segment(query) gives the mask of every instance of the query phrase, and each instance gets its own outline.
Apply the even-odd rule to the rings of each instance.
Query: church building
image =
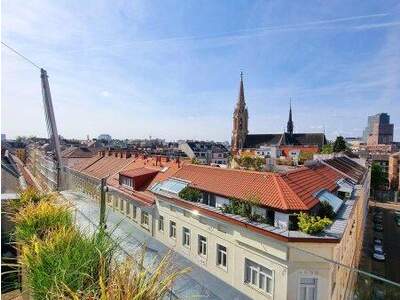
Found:
[[[286,132],[281,133],[253,134],[249,134],[248,129],[248,112],[245,100],[243,80],[243,74],[241,73],[239,92],[239,94],[233,116],[233,121],[232,140],[231,145],[232,153],[237,155],[246,152],[250,152],[264,156],[268,152],[268,156],[275,157],[283,156],[288,157],[296,155],[298,156],[301,151],[311,153],[315,153],[319,151],[326,142],[326,138],[324,133],[294,133],[294,124],[292,114],[292,108],[290,103],[289,115]]]

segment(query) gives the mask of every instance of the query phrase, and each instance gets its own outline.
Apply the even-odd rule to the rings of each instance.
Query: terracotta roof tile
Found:
[[[207,167],[208,166],[188,165],[177,171],[174,177],[189,181],[191,186],[206,191],[230,198],[235,198],[243,200],[254,198],[259,200],[261,205],[282,210],[307,210],[308,208],[295,193],[292,192],[286,183],[279,174],[263,172],[257,172]]]
[[[339,173],[326,166],[321,165],[311,168],[302,168],[295,171],[283,174],[214,168],[205,166],[191,165],[186,165],[173,176],[190,182],[190,186],[219,195],[230,198],[234,198],[245,200],[252,198],[258,199],[261,205],[280,210],[308,210],[315,206],[319,201],[314,195],[323,188],[332,191],[337,187],[336,182],[344,176]]]

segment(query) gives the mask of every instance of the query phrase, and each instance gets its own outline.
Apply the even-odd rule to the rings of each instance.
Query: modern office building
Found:
[[[370,145],[387,144],[391,144],[393,141],[393,135],[394,125],[390,123],[390,116],[386,113],[378,113],[380,114],[373,115],[368,117],[368,124],[363,133],[364,142]]]

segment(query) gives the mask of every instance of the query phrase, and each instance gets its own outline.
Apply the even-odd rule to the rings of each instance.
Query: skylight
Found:
[[[153,189],[153,191],[158,191],[165,192],[173,194],[178,195],[180,191],[188,185],[188,183],[174,179],[168,179],[156,185]]]
[[[339,198],[333,194],[328,191],[325,190],[323,191],[317,195],[317,197],[321,202],[323,201],[327,201],[332,207],[334,212],[337,213],[343,203],[343,201]]]

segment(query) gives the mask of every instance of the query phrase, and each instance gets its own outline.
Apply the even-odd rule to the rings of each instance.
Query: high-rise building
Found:
[[[368,124],[363,133],[363,138],[365,142],[369,145],[386,144],[391,144],[393,141],[393,133],[394,125],[390,123],[390,116],[386,113],[378,113],[380,114],[373,115],[368,117]]]

